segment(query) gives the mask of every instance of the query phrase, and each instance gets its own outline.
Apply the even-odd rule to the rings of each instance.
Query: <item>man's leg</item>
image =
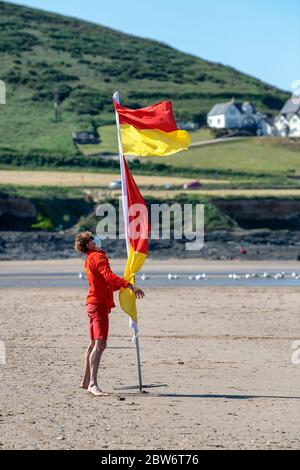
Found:
[[[90,363],[89,358],[90,360],[90,355],[95,345],[95,341],[93,340],[92,339],[86,351],[85,356],[85,364],[84,375],[83,379],[81,383],[81,387],[87,389],[89,389],[88,388],[90,381]]]
[[[95,344],[93,349],[89,357],[90,369],[90,381],[89,385],[88,390],[95,395],[108,395],[102,391],[97,384],[97,375],[99,367],[102,354],[105,349],[107,344],[106,340],[95,340]]]

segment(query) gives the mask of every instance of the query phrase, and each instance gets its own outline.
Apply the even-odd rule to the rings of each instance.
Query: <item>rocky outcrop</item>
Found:
[[[279,229],[300,230],[300,199],[283,199],[276,197],[272,198],[254,198],[250,199],[246,198],[234,199],[215,199],[211,201],[214,205],[224,213],[234,219],[241,228],[249,229],[266,228],[278,230]]]
[[[37,211],[35,206],[29,199],[20,197],[8,197],[2,196],[0,199],[0,226],[1,230],[23,230],[29,229],[36,219],[37,215]]]
[[[205,236],[205,243],[202,251],[186,251],[184,245],[185,240],[150,240],[150,258],[167,258],[171,257],[184,258],[227,259],[245,258],[250,260],[269,259],[300,260],[300,232],[261,230],[239,230],[237,231],[218,231],[208,232]],[[73,257],[78,256],[73,248],[75,234],[73,230],[62,232],[0,232],[0,260],[25,259],[53,259]],[[125,240],[104,240],[103,247],[112,258],[126,257]]]

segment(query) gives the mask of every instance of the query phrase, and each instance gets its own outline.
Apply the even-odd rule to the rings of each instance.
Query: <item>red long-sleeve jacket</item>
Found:
[[[88,250],[85,262],[85,270],[89,284],[89,291],[86,300],[86,304],[105,304],[110,309],[116,306],[115,305],[113,295],[113,291],[128,287],[129,283],[121,277],[113,273],[110,267],[109,261],[104,251],[98,251]]]

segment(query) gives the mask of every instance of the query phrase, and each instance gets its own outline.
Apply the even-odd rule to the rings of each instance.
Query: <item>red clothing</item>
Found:
[[[86,301],[86,304],[101,304],[106,306],[110,309],[116,306],[115,305],[113,295],[113,291],[128,287],[129,282],[117,275],[113,273],[110,267],[109,261],[104,251],[96,251],[88,250],[85,265],[85,270],[89,284],[89,290]]]
[[[109,313],[110,309],[104,305],[87,304],[86,309],[90,322],[90,339],[94,341],[97,340],[107,340],[108,336],[109,326]]]

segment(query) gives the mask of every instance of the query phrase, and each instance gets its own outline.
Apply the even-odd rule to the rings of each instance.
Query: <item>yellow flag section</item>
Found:
[[[167,133],[159,130],[146,129],[142,130],[137,129],[133,126],[129,125],[121,125],[121,134],[123,145],[123,150],[125,155],[150,156],[167,156],[187,148],[190,143],[189,135],[186,131],[178,130]]]
[[[129,249],[128,258],[124,274],[124,278],[134,285],[136,273],[141,269],[148,254],[148,239],[149,233],[148,212],[146,204],[139,190],[129,169],[125,159],[123,156],[128,209],[128,225]],[[134,293],[128,289],[121,289],[119,295],[119,300],[122,310],[131,317],[133,321],[137,322],[137,318],[136,299]],[[125,230],[127,224],[125,222]]]
[[[114,105],[119,117],[120,130],[123,150],[123,155],[152,156],[167,156],[188,148],[190,144],[190,137],[187,131],[178,129],[173,114],[171,101],[164,101],[147,107],[134,110],[126,108],[115,102]]]

